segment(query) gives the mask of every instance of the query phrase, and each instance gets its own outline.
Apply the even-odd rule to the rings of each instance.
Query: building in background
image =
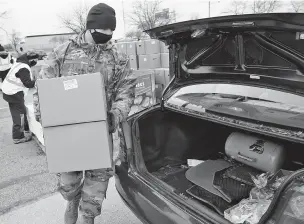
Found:
[[[55,47],[67,41],[71,38],[72,38],[77,35],[74,33],[63,33],[59,34],[54,34],[38,35],[26,36],[23,42],[18,46],[18,50],[23,47],[23,51],[34,50],[42,50],[47,52],[52,50]]]

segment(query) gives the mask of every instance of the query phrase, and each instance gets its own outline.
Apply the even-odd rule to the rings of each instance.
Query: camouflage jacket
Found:
[[[129,60],[126,55],[117,52],[116,47],[110,42],[104,45],[89,44],[84,42],[81,35],[75,39],[61,45],[52,51],[48,56],[46,60],[46,65],[43,65],[37,79],[42,79],[58,77],[60,73],[63,76],[68,76],[91,73],[97,72],[99,71],[104,78],[108,104],[108,110],[114,114],[116,124],[122,121],[127,117],[134,99],[135,83],[136,79],[129,65]],[[40,114],[39,101],[37,91],[34,95],[34,108],[36,119],[40,122],[41,119]]]

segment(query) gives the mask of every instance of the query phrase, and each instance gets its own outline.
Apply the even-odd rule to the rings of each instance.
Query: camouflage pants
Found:
[[[65,200],[70,201],[72,200],[81,194],[81,199],[79,209],[83,215],[91,217],[95,217],[101,214],[101,209],[103,201],[106,197],[106,193],[109,183],[109,179],[113,176],[114,172],[112,168],[107,169],[100,169],[94,170],[78,171],[58,174],[58,189],[60,193],[61,193]],[[113,149],[111,155],[113,159]]]
[[[101,214],[102,201],[106,198],[106,193],[108,186],[109,180],[113,175],[112,169],[100,169],[96,170],[79,171],[64,173],[59,174],[59,191],[66,200],[70,201],[77,197],[81,193],[81,199],[79,209],[82,214],[91,217],[95,217]]]

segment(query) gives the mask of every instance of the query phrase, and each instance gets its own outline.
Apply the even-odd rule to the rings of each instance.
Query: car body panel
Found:
[[[121,165],[116,167],[116,186],[117,190],[127,205],[131,210],[143,223],[147,223],[172,224],[206,224],[211,222],[201,222],[195,219],[184,210],[180,209],[174,205],[170,202],[158,192],[152,189],[146,184],[138,179],[135,175],[128,173],[127,166]]]

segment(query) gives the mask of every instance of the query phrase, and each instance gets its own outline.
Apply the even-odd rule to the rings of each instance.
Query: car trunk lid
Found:
[[[216,80],[228,82],[248,82],[256,85],[265,86],[271,86],[304,95],[304,14],[292,13],[279,13],[277,14],[264,14],[233,16],[229,16],[196,20],[178,23],[156,28],[146,31],[152,38],[156,38],[170,45],[171,53],[170,57],[171,63],[170,72],[176,77],[175,81],[171,83],[171,87],[175,85],[182,85],[189,82],[197,81]]]

